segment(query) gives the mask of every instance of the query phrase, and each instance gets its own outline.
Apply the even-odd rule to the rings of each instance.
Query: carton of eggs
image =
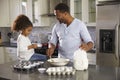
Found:
[[[13,68],[16,70],[26,70],[24,69],[28,70],[37,68],[45,62],[39,61],[33,61],[35,62],[27,61],[23,61],[21,62],[16,63],[18,64],[13,65]]]
[[[74,67],[61,66],[63,67],[49,67],[46,71],[47,74],[50,75],[74,75],[75,73],[75,69],[72,68]]]

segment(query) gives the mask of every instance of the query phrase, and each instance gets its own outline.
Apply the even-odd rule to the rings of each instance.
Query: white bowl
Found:
[[[41,73],[45,73],[46,69],[47,68],[38,68],[38,71]]]
[[[69,59],[59,58],[53,58],[46,60],[51,64],[55,66],[62,66],[67,65],[70,60]]]

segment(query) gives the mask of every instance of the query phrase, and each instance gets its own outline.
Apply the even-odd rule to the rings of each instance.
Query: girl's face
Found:
[[[32,26],[31,26],[27,27],[27,28],[22,30],[22,34],[25,36],[27,36],[31,33],[32,29]]]

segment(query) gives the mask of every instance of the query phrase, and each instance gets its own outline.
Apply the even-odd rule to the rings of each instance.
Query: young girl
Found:
[[[27,16],[23,15],[19,15],[15,20],[13,24],[12,30],[16,31],[20,31],[20,33],[17,40],[17,55],[20,60],[46,60],[46,56],[41,54],[35,54],[34,49],[38,47],[37,44],[31,44],[31,42],[29,38],[28,37],[29,34],[31,33],[33,26],[31,22]]]

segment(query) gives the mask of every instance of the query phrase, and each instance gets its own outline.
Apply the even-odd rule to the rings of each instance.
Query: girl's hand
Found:
[[[28,51],[29,49],[33,49],[37,48],[37,44],[33,44],[29,46],[28,47]]]
[[[32,44],[32,48],[37,48],[38,47],[37,44]]]

